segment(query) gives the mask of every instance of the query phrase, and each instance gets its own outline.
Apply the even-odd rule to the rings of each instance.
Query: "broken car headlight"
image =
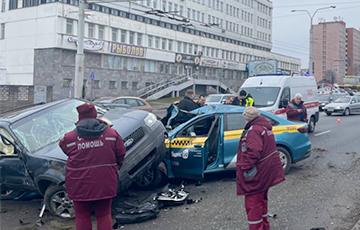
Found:
[[[157,120],[156,116],[152,113],[149,113],[144,120],[144,121],[146,124],[147,125],[150,127],[154,124]]]

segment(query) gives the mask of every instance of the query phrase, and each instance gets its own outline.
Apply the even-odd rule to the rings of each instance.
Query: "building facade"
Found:
[[[360,31],[353,28],[347,28],[348,48],[347,56],[348,60],[348,68],[347,75],[360,76]]]
[[[345,22],[341,21],[335,21],[333,22],[320,23],[313,26],[314,32],[313,54],[314,60],[314,75],[318,83],[337,83],[342,84],[346,75],[355,75],[360,74],[360,32],[353,28],[346,28]]]
[[[272,44],[272,2],[267,0],[173,0],[148,0],[146,1],[131,2],[87,3],[84,47],[85,53],[85,72],[84,83],[86,95],[91,98],[103,96],[137,95],[138,90],[151,85],[159,81],[181,75],[191,76],[195,75],[199,78],[220,79],[234,90],[238,89],[247,76],[246,63],[251,60],[264,60],[273,59],[277,60],[278,68],[291,71],[300,71],[300,59],[282,55],[271,52]],[[52,86],[54,100],[72,96],[75,71],[75,57],[77,46],[78,0],[2,0],[0,16],[1,27],[0,36],[0,85],[19,85]]]

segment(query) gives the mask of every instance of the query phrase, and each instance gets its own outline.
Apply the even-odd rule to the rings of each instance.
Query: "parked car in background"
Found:
[[[337,98],[346,96],[348,94],[344,93],[334,93],[330,94],[327,94],[319,95],[319,111],[324,111],[324,109],[325,105],[326,105],[332,102],[337,99]]]
[[[348,96],[344,97],[340,97],[335,100],[331,103],[327,104],[324,108],[325,113],[329,116],[333,114],[334,113],[341,113],[346,116],[347,116],[354,113],[360,113],[360,96]]]
[[[165,141],[167,150],[166,155],[158,170],[160,171],[164,178],[185,178],[197,180],[202,180],[205,174],[225,171],[230,170],[235,170],[237,151],[239,140],[245,126],[245,120],[242,114],[245,107],[217,104],[219,105],[206,105],[200,108],[188,112],[180,110],[173,104],[169,110],[169,115],[165,117],[162,121],[168,130],[168,137]],[[272,124],[278,151],[285,173],[290,169],[291,164],[302,160],[310,156],[311,152],[311,144],[308,137],[308,124],[301,122],[292,122],[275,115],[262,111],[260,115],[267,118]]]
[[[232,94],[209,94],[206,98],[205,104],[209,105],[214,104],[224,104],[226,102],[227,98],[231,97],[235,97],[238,95]]]
[[[150,112],[152,112],[153,109],[151,105],[144,99],[138,97],[126,96],[123,96],[119,97],[101,97],[92,101],[96,104],[104,104],[102,105],[111,104],[123,104],[128,105],[133,109],[142,110]]]
[[[3,114],[0,118],[0,175],[1,199],[12,198],[14,194],[24,191],[36,191],[44,197],[44,202],[49,212],[60,217],[69,218],[74,216],[72,201],[68,198],[64,184],[65,178],[65,171],[67,156],[63,153],[58,144],[60,139],[68,132],[75,128],[75,123],[78,119],[78,114],[76,107],[86,102],[78,99],[66,99],[33,107],[20,111]],[[134,181],[142,177],[145,172],[148,176],[148,170],[156,168],[165,155],[165,148],[164,139],[165,129],[161,122],[157,120],[155,115],[145,111],[122,108],[110,109],[95,105],[98,112],[98,118],[105,118],[111,122],[113,127],[122,137],[127,150],[124,162],[119,171],[119,192],[126,190]]]

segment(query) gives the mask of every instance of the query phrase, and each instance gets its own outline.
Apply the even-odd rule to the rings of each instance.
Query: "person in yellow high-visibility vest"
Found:
[[[246,94],[248,93],[244,90],[241,90],[238,96],[239,97],[235,97],[233,102],[232,105],[237,105],[246,107],[255,106],[254,100],[250,94]]]

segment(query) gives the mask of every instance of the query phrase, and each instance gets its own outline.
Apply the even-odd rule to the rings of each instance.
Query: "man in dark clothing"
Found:
[[[94,105],[86,103],[77,107],[79,115],[79,119],[74,130],[67,133],[60,141],[59,146],[68,157],[66,167],[66,172],[65,183],[67,192],[70,199],[73,200],[75,214],[76,230],[92,230],[91,218],[92,206],[94,206],[97,223],[97,229],[112,229],[111,206],[112,198],[117,195],[118,183],[118,169],[122,164],[124,160],[126,149],[120,135],[105,122],[97,118],[97,112]]]
[[[248,93],[244,90],[241,90],[238,96],[239,97],[235,97],[233,102],[232,105],[238,105],[246,107],[253,106],[254,106],[254,100],[250,94],[246,94]]]
[[[206,97],[204,94],[201,94],[199,97],[198,102],[196,103],[199,108],[205,105]]]
[[[298,92],[295,96],[295,98],[287,105],[286,109],[287,119],[291,121],[297,121],[308,122],[307,115],[307,111],[305,106],[304,105],[304,101],[302,101],[302,95],[299,93]]]
[[[198,106],[193,100],[193,99],[195,95],[193,90],[189,89],[188,89],[185,94],[184,98],[177,104],[177,107],[182,110],[190,111],[195,109],[199,107]]]
[[[283,182],[285,179],[284,173],[277,149],[271,123],[265,117],[261,116],[259,110],[254,107],[247,107],[243,113],[246,123],[245,127],[240,139],[237,152],[236,173],[237,195],[245,195],[245,204],[248,220],[248,225],[250,230],[269,230],[270,226],[268,218],[268,192],[269,188]]]

